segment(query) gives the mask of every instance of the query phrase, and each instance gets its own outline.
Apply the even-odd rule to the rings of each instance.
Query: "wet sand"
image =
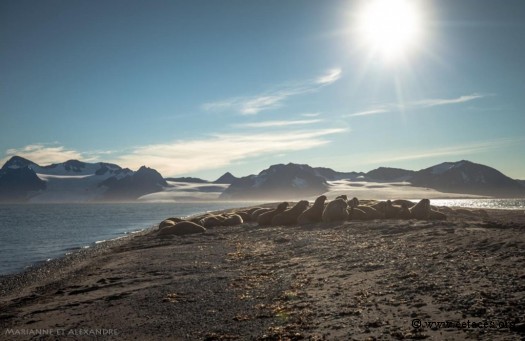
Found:
[[[2,279],[0,283],[0,340],[51,339],[158,340],[162,339],[213,340],[322,340],[381,340],[404,339],[455,340],[468,338],[487,340],[518,340],[525,337],[525,215],[523,211],[487,210],[488,215],[450,212],[448,221],[386,220],[316,224],[299,227],[258,227],[253,223],[214,229],[199,235],[158,238],[154,232],[141,234],[91,250],[81,252],[25,274]]]

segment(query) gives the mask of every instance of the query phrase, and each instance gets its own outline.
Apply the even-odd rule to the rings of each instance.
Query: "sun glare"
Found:
[[[421,31],[421,20],[419,11],[413,1],[407,0],[374,0],[366,2],[359,15],[358,24],[359,35],[364,44],[381,54],[386,58],[390,60],[395,59],[405,54],[418,42]]]

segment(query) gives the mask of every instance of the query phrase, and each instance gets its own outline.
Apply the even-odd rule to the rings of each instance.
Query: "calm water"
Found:
[[[147,228],[159,223],[163,219],[174,216],[182,217],[204,212],[236,207],[248,206],[255,203],[224,202],[220,203],[177,203],[163,204],[147,203],[117,204],[35,204],[18,205],[14,204],[0,204],[0,275],[21,271],[27,266],[61,256],[66,253],[83,247],[87,247],[101,241],[122,237],[129,233]]]
[[[471,208],[486,209],[504,209],[521,210],[525,210],[525,199],[432,199],[431,202],[432,205],[441,206],[454,206]]]
[[[248,206],[258,204],[254,202],[231,202],[211,203],[169,203],[97,204],[28,204],[24,205],[8,204],[0,204],[0,275],[21,271],[27,266],[61,256],[68,252],[84,247],[88,247],[98,242],[122,237],[129,233],[151,227],[167,217],[176,216],[182,217],[199,213],[229,208]],[[489,208],[525,210],[525,199],[481,199],[435,200],[430,201],[434,205],[458,206],[476,208]]]

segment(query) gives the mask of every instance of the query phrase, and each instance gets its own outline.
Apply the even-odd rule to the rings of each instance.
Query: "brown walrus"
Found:
[[[295,205],[291,209],[285,210],[285,211],[274,216],[271,222],[271,225],[293,225],[297,224],[298,218],[309,206],[309,202],[305,200],[301,200]]]
[[[239,215],[242,218],[243,222],[251,222],[252,220],[251,214],[250,214],[246,211],[236,211],[232,213]]]
[[[179,222],[174,225],[165,227],[159,230],[157,234],[158,236],[179,235],[177,236],[199,233],[203,233],[207,230],[202,226],[189,221],[182,221],[184,222]]]
[[[393,205],[391,201],[392,200],[387,200],[385,205],[384,208],[384,214],[386,219],[397,219],[402,211],[402,210],[401,206]]]
[[[221,226],[223,221],[224,221],[224,217],[215,215],[211,215],[204,218],[199,221],[199,224],[208,229],[209,228],[213,228],[219,226]]]
[[[276,209],[273,209],[258,216],[257,221],[259,226],[267,226],[271,224],[273,217],[285,211],[289,204],[288,202],[283,202],[278,205]]]
[[[234,226],[239,225],[243,223],[243,220],[241,216],[237,214],[229,214],[224,221],[223,220],[221,226]]]
[[[360,204],[359,199],[356,197],[355,197],[350,200],[348,200],[348,203],[350,207],[358,207]]]
[[[412,218],[416,219],[425,220],[429,219],[430,215],[431,208],[430,205],[430,200],[428,199],[422,199],[422,200],[417,203],[417,204],[410,208],[410,213]]]
[[[184,221],[185,221],[184,219],[176,217],[171,217],[166,219],[159,224],[159,228],[161,228],[167,226],[173,225],[179,222]]]
[[[253,221],[257,221],[258,217],[262,214],[266,212],[268,212],[274,210],[273,208],[258,208],[257,210],[253,211],[252,215],[252,219]]]
[[[348,206],[347,202],[343,199],[337,199],[328,203],[323,212],[322,217],[322,221],[325,222],[344,221],[348,219],[348,214],[347,210]]]
[[[365,212],[369,220],[370,219],[380,219],[384,218],[384,214],[380,212],[372,207],[364,205],[358,205],[356,208],[360,210]]]
[[[307,210],[300,214],[297,220],[298,224],[300,225],[320,222],[322,219],[322,215],[324,208],[324,204],[327,199],[326,195],[320,195],[315,201],[312,207],[308,208]]]
[[[367,216],[369,215],[364,211],[356,207],[350,207],[348,210],[348,220],[352,221],[353,220],[366,220],[371,219]]]
[[[423,199],[410,209],[411,215],[412,218],[426,220],[446,220],[447,216],[443,213],[434,210],[430,204],[430,199]]]

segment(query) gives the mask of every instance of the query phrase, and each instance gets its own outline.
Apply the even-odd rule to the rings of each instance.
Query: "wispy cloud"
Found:
[[[34,144],[19,148],[8,149],[5,153],[6,157],[0,161],[4,164],[10,157],[17,155],[28,159],[40,165],[47,165],[53,163],[58,163],[73,159],[89,162],[97,162],[101,161],[110,162],[135,170],[144,165],[155,169],[165,176],[169,176],[202,170],[213,169],[229,165],[235,162],[247,159],[314,148],[330,143],[330,136],[347,131],[348,130],[340,128],[329,129],[305,130],[251,133],[225,134],[215,134],[203,139],[178,141],[162,144],[154,144],[135,147],[125,151],[80,152],[60,146],[50,146],[43,144]],[[252,127],[284,126],[290,123],[285,121],[270,121]]]
[[[312,92],[318,91],[322,88],[335,82],[341,77],[342,71],[339,67],[328,71],[327,73],[316,78],[290,84],[278,86],[277,88],[257,95],[251,96],[235,97],[223,100],[203,104],[202,108],[207,111],[217,111],[232,110],[243,115],[255,115],[262,111],[278,108],[283,105],[283,102],[290,97]]]
[[[430,107],[446,105],[458,104],[467,102],[471,101],[485,97],[484,95],[476,94],[466,95],[451,99],[426,99],[409,103],[408,104],[409,107]]]
[[[255,128],[278,127],[282,127],[300,125],[304,125],[318,123],[324,121],[321,119],[312,119],[310,120],[303,120],[285,121],[287,120],[279,121],[267,121],[250,123],[236,124],[235,123],[234,127],[245,128]]]
[[[344,115],[345,117],[364,116],[388,112],[391,111],[385,108],[379,108],[377,109],[372,109],[358,112],[346,115]]]
[[[317,112],[315,113],[305,113],[301,114],[301,116],[306,117],[317,117],[321,115],[321,113]]]
[[[310,149],[330,143],[328,136],[344,132],[346,129],[322,129],[320,130],[302,130],[286,132],[273,132],[267,133],[218,134],[205,139],[186,141],[175,141],[171,143],[159,144],[137,147],[130,153],[121,156],[112,162],[137,170],[141,165],[147,165],[158,170],[165,176],[169,176],[222,167],[241,160],[286,152]]]
[[[350,117],[365,116],[384,113],[393,112],[391,111],[407,110],[425,108],[429,108],[439,106],[451,105],[464,103],[483,98],[487,97],[487,95],[475,94],[459,96],[458,98],[446,99],[436,98],[438,99],[426,99],[404,103],[390,103],[373,107],[365,110],[349,114],[343,116],[346,117]]]
[[[339,68],[335,68],[330,70],[329,69],[328,73],[318,78],[316,82],[318,84],[326,85],[331,84],[338,80],[341,76],[343,71]]]
[[[523,142],[525,138],[502,138],[485,141],[480,141],[459,145],[429,149],[422,152],[419,150],[403,150],[379,155],[371,156],[366,163],[372,164],[389,162],[413,160],[449,156],[467,156],[471,154],[484,152],[489,150],[501,148]]]
[[[66,148],[62,146],[51,146],[44,144],[33,144],[20,148],[16,148],[8,149],[5,154],[6,156],[0,161],[3,165],[7,160],[13,156],[19,156],[30,160],[41,165],[47,165],[53,163],[58,163],[73,159],[83,159],[85,160],[90,158],[89,156],[74,150]]]

